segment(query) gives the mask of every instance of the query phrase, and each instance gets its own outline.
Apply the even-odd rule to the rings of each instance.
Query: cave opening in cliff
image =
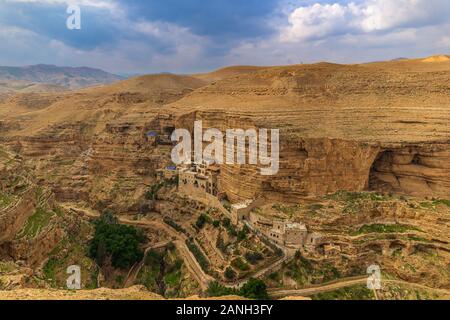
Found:
[[[172,145],[171,136],[174,131],[175,131],[175,127],[171,126],[167,126],[162,129],[162,135],[158,136],[158,140],[157,138],[158,144],[165,145]]]
[[[172,135],[173,131],[175,131],[175,127],[171,126],[167,126],[169,127],[164,127],[163,130],[165,135],[170,136]]]
[[[383,151],[378,154],[371,167],[369,172],[368,187],[368,191],[374,191],[393,192],[396,185],[398,185],[398,181],[396,177],[392,172],[393,158],[393,151]]]

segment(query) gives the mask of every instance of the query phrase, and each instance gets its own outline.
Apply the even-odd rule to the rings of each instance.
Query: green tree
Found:
[[[266,284],[261,280],[251,278],[241,289],[239,293],[240,295],[249,299],[264,300],[270,299],[268,295]]]
[[[237,294],[236,290],[234,289],[225,287],[218,282],[216,281],[212,281],[214,282],[210,282],[207,290],[206,293],[209,297],[216,297]]]
[[[248,227],[246,226],[245,226],[238,232],[237,239],[238,237],[238,241],[242,241],[246,239],[247,235],[249,232],[250,231]]]
[[[124,269],[128,268],[135,263],[143,258],[143,252],[140,247],[140,244],[146,239],[142,231],[131,226],[122,225],[118,224],[117,218],[110,212],[104,212],[100,218],[94,222],[95,228],[95,233],[93,238],[90,243],[89,254],[91,258],[95,259],[100,266],[103,266],[108,257],[110,258],[112,266],[117,268]]]
[[[207,221],[207,217],[203,214],[201,214],[198,218],[196,222],[196,224],[195,224],[198,229],[202,229]]]

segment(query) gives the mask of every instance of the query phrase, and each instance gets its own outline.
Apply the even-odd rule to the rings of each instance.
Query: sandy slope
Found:
[[[142,286],[134,286],[126,289],[111,289],[103,288],[92,290],[81,290],[77,291],[61,290],[29,289],[23,289],[8,291],[0,291],[0,300],[165,300],[164,298],[157,294],[149,292]],[[223,297],[214,298],[214,300],[246,300],[241,297],[235,296],[227,296]],[[197,296],[193,296],[186,299],[187,300],[197,300],[204,299]]]

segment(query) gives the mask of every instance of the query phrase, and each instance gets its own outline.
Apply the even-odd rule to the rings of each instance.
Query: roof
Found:
[[[286,229],[290,229],[290,230],[294,229],[307,231],[306,225],[305,224],[297,223],[287,223],[285,226]]]
[[[247,200],[245,201],[240,203],[232,204],[231,207],[235,209],[244,209],[248,207],[253,201],[251,200]]]

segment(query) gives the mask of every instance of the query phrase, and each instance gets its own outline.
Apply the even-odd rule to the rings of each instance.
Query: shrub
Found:
[[[235,289],[225,287],[216,281],[214,281],[209,284],[206,294],[210,297],[216,297],[230,295],[238,294],[237,290]]]
[[[230,280],[235,279],[236,275],[236,272],[230,267],[228,267],[225,271],[224,275],[225,275],[226,278]]]
[[[209,269],[209,263],[203,253],[194,242],[190,240],[186,240],[186,244],[204,271],[208,271]]]
[[[220,252],[226,253],[226,246],[223,239],[220,234],[217,237],[216,243],[216,247],[220,249],[222,251]]]
[[[175,222],[169,218],[165,218],[163,219],[164,223],[165,223],[170,226],[174,229],[179,232],[186,233],[186,230]]]
[[[176,248],[175,244],[171,241],[170,241],[167,246],[167,250],[170,251],[174,251]]]
[[[195,224],[195,225],[198,229],[202,229],[208,220],[205,214],[201,214],[198,218]]]
[[[219,228],[220,226],[220,221],[219,220],[215,220],[213,221],[213,225],[215,228]]]
[[[246,252],[244,256],[245,258],[250,264],[255,265],[260,261],[263,260],[263,257],[261,253],[257,252]]]
[[[237,230],[236,232],[235,228],[232,224],[230,219],[228,218],[224,218],[222,221],[222,225],[224,226],[227,231],[228,235],[234,237],[238,235]]]
[[[258,279],[251,278],[241,289],[239,292],[240,295],[249,299],[265,300],[269,299],[269,296],[268,296],[266,284],[261,280],[256,280]]]
[[[144,263],[147,266],[154,269],[159,269],[160,267],[160,263],[164,257],[163,255],[159,254],[156,250],[152,249],[147,252]]]
[[[231,264],[232,264],[232,266],[239,270],[243,271],[247,271],[250,270],[250,266],[246,263],[240,258],[237,258],[233,260]]]
[[[237,235],[238,241],[242,241],[246,239],[246,237],[249,232],[249,230],[247,226],[244,226],[239,232]]]
[[[406,225],[398,224],[387,225],[385,224],[372,224],[370,225],[365,225],[360,228],[356,233],[357,235],[361,234],[376,233],[404,233],[411,230],[420,231],[415,227]]]
[[[226,228],[230,226],[231,224],[231,220],[228,218],[224,218],[222,221],[223,226]]]
[[[208,296],[213,297],[223,296],[230,295],[238,295],[250,299],[266,300],[269,299],[267,291],[267,287],[263,281],[252,278],[239,290],[232,288],[228,288],[215,281],[210,283],[208,288],[206,292]]]

